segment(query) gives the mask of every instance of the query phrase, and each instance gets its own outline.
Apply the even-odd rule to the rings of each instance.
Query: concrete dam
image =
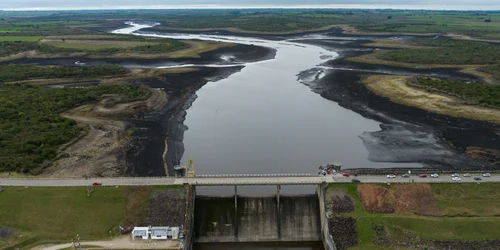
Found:
[[[319,200],[317,195],[281,195],[276,195],[259,197],[239,196],[222,197],[196,196],[194,214],[194,242],[200,243],[219,242],[282,242],[291,241],[295,242],[306,241],[322,241]]]

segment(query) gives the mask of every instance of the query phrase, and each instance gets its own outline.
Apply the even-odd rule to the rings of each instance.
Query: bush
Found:
[[[443,80],[434,79],[428,78],[418,78],[416,83],[420,86],[428,89],[432,89],[441,91],[455,95],[460,97],[465,100],[482,105],[486,106],[490,106],[500,108],[500,85],[472,84],[465,83],[461,82],[454,82]]]

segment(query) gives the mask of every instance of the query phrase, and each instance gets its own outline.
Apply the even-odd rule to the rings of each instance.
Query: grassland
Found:
[[[413,244],[432,244],[432,240],[450,240],[454,241],[496,239],[500,238],[500,229],[495,226],[500,220],[497,215],[498,210],[495,206],[500,202],[500,197],[496,191],[500,187],[499,183],[487,183],[477,184],[473,183],[455,184],[430,184],[435,200],[444,217],[430,217],[413,215],[372,213],[365,209],[359,197],[356,184],[332,184],[328,187],[328,191],[339,190],[348,194],[352,197],[355,204],[355,212],[340,215],[355,217],[359,240],[359,246],[350,249],[407,249],[399,245],[380,245],[381,240],[375,231],[374,226],[384,227],[388,233],[390,242],[406,242],[409,246]]]
[[[389,51],[380,55],[381,59],[399,62],[409,63],[430,64],[472,65],[496,64],[500,62],[500,46],[492,45],[483,42],[446,39],[413,39],[409,43],[420,46],[436,47],[431,49],[408,49]]]
[[[25,42],[34,42],[38,41],[44,37],[38,36],[0,36],[0,42],[6,42],[4,41],[10,42],[14,42],[18,41]]]
[[[69,242],[78,234],[82,240],[98,240],[108,238],[110,234],[114,235],[119,231],[118,226],[128,226],[144,223],[151,193],[155,190],[167,188],[180,188],[176,186],[138,187],[106,187],[94,187],[94,191],[87,197],[87,187],[66,187],[62,188],[54,187],[5,187],[4,191],[0,193],[0,228],[10,228],[16,230],[16,234],[8,239],[0,239],[0,248],[8,246],[13,249],[19,248],[37,242]]]
[[[154,20],[162,23],[161,28],[192,29],[231,29],[241,32],[295,32],[320,29],[337,25],[349,25],[362,32],[393,33],[424,33],[451,34],[469,36],[486,39],[500,39],[500,25],[498,12],[477,11],[439,11],[417,10],[350,10],[340,9],[336,10],[314,9],[270,9],[254,10],[141,10],[132,12],[119,10],[100,12],[75,13],[71,15],[63,12],[2,12],[0,16],[4,20],[0,22],[0,33],[11,32],[19,32],[27,34],[37,32],[47,35],[62,34],[92,33],[92,29],[99,27],[115,26],[121,20]]]
[[[82,238],[97,239],[109,236],[109,231],[125,219],[125,187],[98,187],[89,198],[87,192],[86,187],[46,188],[31,187],[27,189],[23,187],[7,187],[5,191],[0,194],[0,226],[16,229],[32,233],[43,239],[50,240],[68,240],[79,234]]]
[[[479,185],[468,183],[458,185],[444,184],[432,184],[433,193],[439,207],[442,212],[443,216],[456,217],[456,216],[469,217],[496,217],[500,215],[500,207],[497,205],[500,200],[500,194],[497,192],[500,185],[493,183],[483,183]]]
[[[147,89],[137,86],[124,85],[120,86],[103,86],[87,88],[72,88],[54,89],[25,85],[5,85],[0,88],[0,102],[4,105],[0,106],[0,171],[16,171],[26,173],[54,159],[57,155],[58,147],[68,142],[79,135],[82,130],[75,121],[61,117],[59,113],[86,103],[97,101],[102,94],[116,94],[122,96],[124,101],[136,100],[148,97],[150,93]]]

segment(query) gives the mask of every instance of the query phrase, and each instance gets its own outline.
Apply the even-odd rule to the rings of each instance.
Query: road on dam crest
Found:
[[[46,187],[69,186],[88,186],[95,182],[99,182],[104,186],[145,186],[168,185],[181,185],[188,184],[202,186],[220,186],[243,185],[314,185],[324,183],[351,183],[353,178],[339,175],[330,175],[328,176],[290,176],[282,177],[270,176],[250,177],[246,176],[240,177],[202,177],[180,178],[104,178],[82,179],[38,179],[32,178],[4,179],[0,179],[0,186],[35,186]],[[377,175],[366,175],[355,177],[362,183],[407,183],[411,182],[420,183],[446,183],[457,182],[452,180],[451,175],[441,176],[438,178],[421,178],[417,176],[413,176],[409,178],[398,177],[390,179],[385,176]],[[490,177],[482,177],[481,182],[500,182],[500,176],[492,176]],[[473,177],[462,177],[458,183],[465,182],[476,182]]]

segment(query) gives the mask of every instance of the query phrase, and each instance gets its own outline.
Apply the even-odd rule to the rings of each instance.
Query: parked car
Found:
[[[485,173],[481,176],[486,177],[491,177],[491,174],[489,173]]]
[[[362,182],[358,179],[352,179],[351,181],[354,183],[359,183]]]
[[[93,182],[92,185],[95,186],[101,186],[102,184],[102,182]]]
[[[460,177],[459,177],[453,177],[452,180],[457,182],[462,180],[461,179]]]
[[[469,173],[467,173],[462,176],[466,177],[471,177],[471,174]]]
[[[429,176],[433,178],[437,178],[440,176],[436,173],[432,174]]]
[[[474,180],[476,181],[480,181],[483,180],[479,177],[474,177]]]
[[[461,176],[457,173],[455,173],[450,176],[454,177],[458,177]]]
[[[426,174],[420,174],[419,177],[424,178],[428,177],[428,175]]]
[[[405,178],[409,178],[411,176],[408,174],[402,174],[401,177]]]
[[[350,174],[348,173],[343,173],[342,175],[346,177],[350,177]]]
[[[388,177],[386,178],[396,178],[396,175],[392,174],[390,174],[386,176]]]

